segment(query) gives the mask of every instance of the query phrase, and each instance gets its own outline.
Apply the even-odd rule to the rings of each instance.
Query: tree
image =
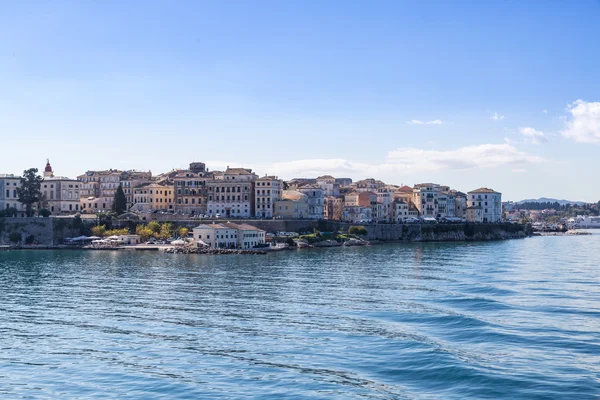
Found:
[[[18,213],[18,211],[17,209],[13,207],[10,207],[4,210],[0,210],[0,217],[16,217]]]
[[[138,225],[136,228],[136,234],[140,236],[141,241],[146,241],[153,235],[153,231],[147,226],[142,224],[143,225]]]
[[[42,217],[47,218],[51,215],[51,213],[48,209],[44,208],[43,208],[38,211],[38,215]]]
[[[127,202],[123,189],[121,185],[119,185],[116,191],[114,196],[113,207],[113,211],[118,215],[122,214],[126,211],[127,207]]]
[[[165,223],[163,223],[160,228],[159,237],[161,239],[165,240],[171,237],[174,233],[173,224],[169,222]]]
[[[178,230],[178,235],[180,238],[184,238],[184,239],[188,237],[189,232],[188,228],[184,227],[180,227]]]
[[[43,179],[40,175],[37,175],[38,169],[36,168],[31,168],[24,171],[21,180],[20,185],[17,189],[18,201],[25,205],[27,217],[33,216],[33,205],[39,202],[41,197],[41,183]]]
[[[98,225],[100,226],[95,226],[91,228],[92,235],[94,236],[103,237],[106,231],[106,226],[104,225]]]
[[[147,226],[153,233],[157,234],[159,233],[161,228],[159,223],[156,221],[150,221]]]

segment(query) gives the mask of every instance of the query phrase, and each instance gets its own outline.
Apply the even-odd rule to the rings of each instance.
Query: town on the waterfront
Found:
[[[88,171],[74,178],[56,175],[48,159],[41,175],[35,168],[24,171],[22,176],[14,174],[0,174],[0,215],[7,218],[49,217],[53,219],[81,221],[80,235],[60,238],[61,244],[86,245],[95,248],[113,248],[115,244],[138,245],[193,244],[194,249],[253,249],[267,246],[279,249],[289,246],[309,247],[316,243],[323,245],[366,244],[367,234],[372,239],[458,240],[466,237],[461,227],[461,233],[450,231],[427,233],[398,230],[405,226],[504,224],[503,232],[494,236],[482,230],[481,238],[504,238],[507,224],[528,225],[540,230],[559,231],[565,227],[576,228],[585,222],[596,223],[597,217],[555,218],[551,225],[535,219],[536,215],[556,214],[557,210],[529,210],[511,202],[503,203],[501,193],[485,186],[465,192],[437,183],[419,183],[412,186],[391,184],[372,178],[355,181],[349,178],[337,178],[330,175],[284,180],[274,175],[258,176],[251,168],[228,167],[222,171],[209,169],[204,162],[191,162],[188,169],[177,169],[155,175],[151,171],[117,170]],[[2,244],[38,244],[44,242],[42,233],[33,234],[21,228],[21,232],[6,233]],[[303,221],[288,233],[279,225],[265,225],[265,222],[280,222]],[[588,214],[597,212],[596,205],[586,207]],[[320,234],[323,228],[330,232],[324,236]]]

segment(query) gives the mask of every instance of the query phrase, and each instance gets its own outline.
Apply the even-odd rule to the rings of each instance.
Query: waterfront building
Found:
[[[416,184],[413,189],[413,203],[419,211],[422,216],[425,217],[434,218],[438,216],[439,212],[438,205],[439,202],[438,197],[441,190],[440,185],[431,183]]]
[[[260,245],[264,245],[265,241],[265,231],[248,224],[239,224],[227,222],[222,223],[202,224],[193,229],[193,237],[200,247],[206,246],[211,248],[248,249],[253,248]]]
[[[50,211],[53,215],[72,214],[80,211],[80,192],[81,182],[75,179],[57,176],[56,177],[48,159],[43,174],[44,177],[40,187],[41,197],[39,207]]]
[[[359,193],[355,191],[345,194],[344,199],[344,204],[346,207],[359,206]]]
[[[385,183],[379,180],[375,180],[374,178],[369,178],[362,180],[358,181],[351,184],[357,192],[375,192],[379,189],[385,187]]]
[[[159,210],[166,211],[172,211],[174,208],[174,191],[173,186],[165,182],[161,183],[157,182],[144,184],[133,189],[134,195],[134,199],[133,210],[138,212]]]
[[[472,222],[502,222],[502,208],[501,193],[500,193],[488,188],[480,188],[467,193],[467,200],[468,204],[467,209],[467,221]]]
[[[254,190],[255,182],[258,177],[251,169],[241,168],[228,168],[223,172],[214,172],[214,179],[207,181],[207,214],[209,217],[222,216],[226,218],[232,217],[239,218],[247,218],[254,215]]]
[[[380,206],[381,210],[378,213],[376,220],[382,222],[391,222],[394,218],[394,209],[393,205],[395,188],[390,186],[385,186],[387,187],[377,189],[376,195],[377,197],[377,202]]]
[[[382,215],[382,209],[381,204],[378,203],[377,198],[377,194],[373,192],[368,191],[358,192],[358,205],[364,208],[371,208],[371,220],[375,220]]]
[[[358,205],[345,205],[343,209],[343,221],[350,223],[368,223],[372,222],[372,207],[365,207]]]
[[[266,176],[255,180],[255,187],[254,195],[255,199],[255,211],[254,215],[261,218],[272,218],[274,215],[274,206],[276,202],[282,199],[283,185],[283,181],[274,176]]]
[[[324,200],[324,219],[328,220],[332,220],[341,221],[343,217],[344,199],[343,197],[326,196]]]
[[[454,191],[455,193],[455,217],[463,219],[466,218],[466,209],[467,205],[466,194],[463,193],[458,191]]]
[[[317,178],[316,180],[316,184],[323,189],[325,197],[336,197],[340,195],[340,184],[336,182],[336,180],[333,176],[329,175],[325,175]]]
[[[466,218],[467,222],[484,222],[483,219],[483,208],[480,206],[468,206],[466,210]]]
[[[311,178],[295,178],[287,182],[289,191],[290,190],[295,190],[300,186],[308,184],[317,184],[317,179]]]
[[[393,216],[393,221],[396,223],[403,223],[409,216],[409,204],[402,200],[397,199],[392,202]]]
[[[275,218],[290,219],[302,219],[307,218],[309,209],[308,202],[308,196],[296,190],[284,190],[282,193],[282,199],[275,202],[274,212]]]
[[[13,208],[17,210],[17,216],[24,217],[26,209],[24,205],[18,201],[17,189],[21,184],[21,177],[10,174],[0,174],[0,210],[7,210],[5,209]]]
[[[335,178],[335,183],[340,185],[340,187],[346,187],[352,185],[353,181],[351,178]]]
[[[126,200],[126,208],[129,209],[134,205],[134,189],[140,186],[150,184],[153,180],[151,171],[145,172],[133,170],[125,171],[121,174],[119,182],[122,187]]]
[[[308,213],[305,218],[319,220],[324,218],[324,191],[319,185],[315,184],[306,184],[298,187],[296,190],[306,195],[308,202]]]
[[[204,163],[200,162],[194,162],[189,164],[189,169],[174,171],[171,178],[174,185],[174,208],[177,213],[184,214],[203,215],[207,214],[208,200],[208,193],[207,182],[214,180],[214,176],[206,167]]]
[[[114,199],[114,195],[119,185],[123,171],[110,169],[102,171],[88,171],[76,178],[81,182],[80,193],[80,203],[82,211],[88,212],[111,211]],[[94,207],[89,207],[90,204],[97,205]]]
[[[236,228],[217,223],[210,224],[202,224],[193,229],[193,238],[200,247],[221,248],[228,248],[230,249],[237,248],[238,239],[237,238],[238,232]]]

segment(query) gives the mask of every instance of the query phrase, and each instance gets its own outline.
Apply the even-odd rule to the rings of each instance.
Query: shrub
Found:
[[[9,240],[13,243],[17,243],[21,241],[21,234],[18,232],[11,232],[9,236]]]
[[[349,234],[354,235],[367,235],[368,233],[368,231],[362,226],[351,226],[348,231]]]
[[[44,208],[39,210],[38,215],[42,217],[47,218],[51,215],[51,213],[48,209]]]
[[[91,232],[93,236],[96,236],[100,237],[104,236],[104,235],[106,231],[106,226],[104,225],[99,225],[91,228]]]

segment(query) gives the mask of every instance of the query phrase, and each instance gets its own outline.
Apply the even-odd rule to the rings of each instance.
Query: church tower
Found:
[[[51,178],[54,176],[52,168],[49,162],[49,160],[47,160],[47,163],[44,172],[44,178]]]

